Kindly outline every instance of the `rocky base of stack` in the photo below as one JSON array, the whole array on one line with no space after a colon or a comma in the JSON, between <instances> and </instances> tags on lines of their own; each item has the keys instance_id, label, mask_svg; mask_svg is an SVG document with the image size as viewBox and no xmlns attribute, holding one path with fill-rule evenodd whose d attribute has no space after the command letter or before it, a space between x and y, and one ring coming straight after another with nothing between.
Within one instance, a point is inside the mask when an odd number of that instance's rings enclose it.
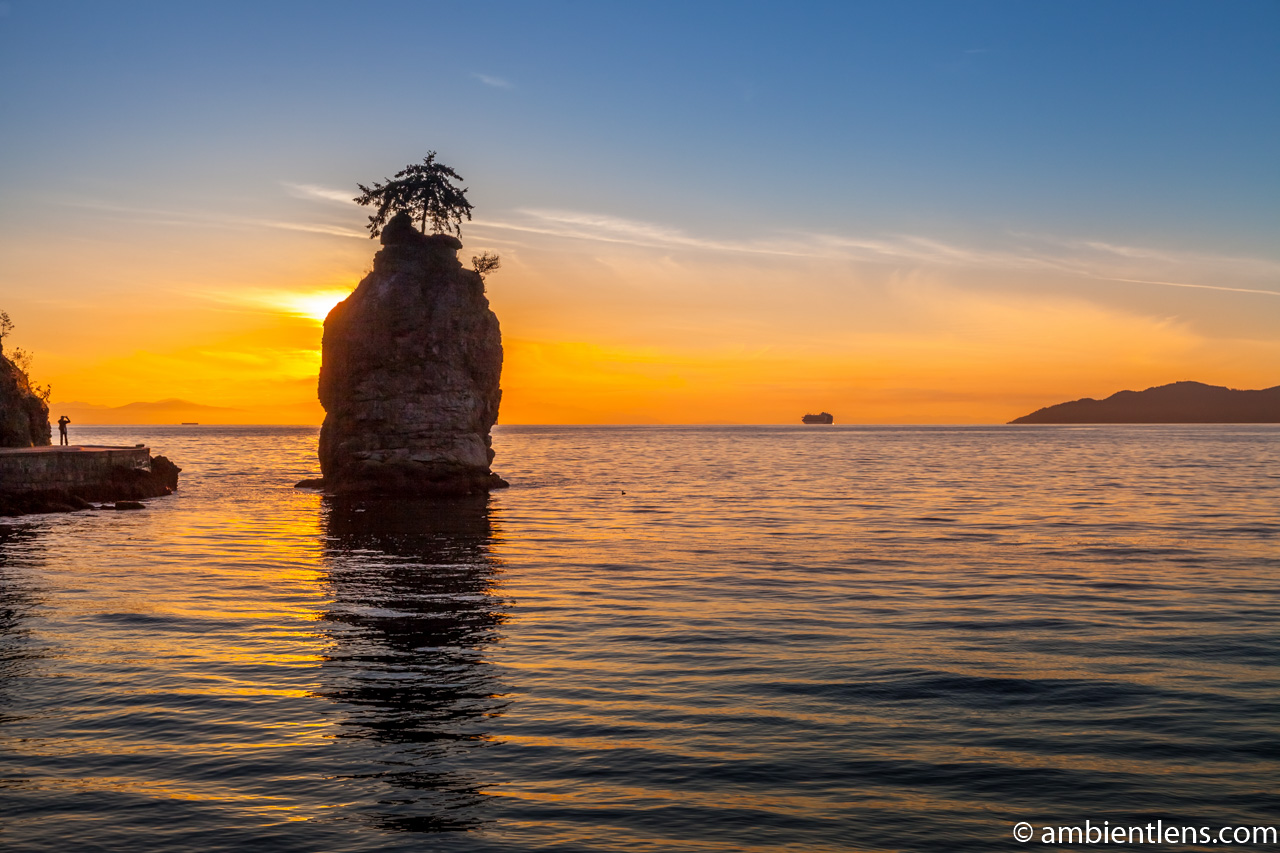
<instances>
[{"instance_id":1,"label":"rocky base of stack","mask_svg":"<svg viewBox=\"0 0 1280 853\"><path fill-rule=\"evenodd\" d=\"M377 465L335 481L332 485L323 477L300 481L295 487L319 490L344 495L399 495L409 497L457 496L477 494L508 487L509 483L492 472L467 472L449 477L429 477L411 467Z\"/></svg>"}]
</instances>

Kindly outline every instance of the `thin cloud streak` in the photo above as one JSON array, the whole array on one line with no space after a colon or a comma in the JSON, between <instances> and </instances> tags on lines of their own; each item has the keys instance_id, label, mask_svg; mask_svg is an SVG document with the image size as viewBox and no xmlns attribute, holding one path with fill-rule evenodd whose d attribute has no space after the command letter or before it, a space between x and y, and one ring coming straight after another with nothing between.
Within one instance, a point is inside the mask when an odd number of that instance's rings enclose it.
<instances>
[{"instance_id":1,"label":"thin cloud streak","mask_svg":"<svg viewBox=\"0 0 1280 853\"><path fill-rule=\"evenodd\" d=\"M524 223L484 220L475 221L473 225L574 239L666 249L685 248L770 255L803 256L811 253L802 248L790 248L784 244L728 242L695 237L675 229L651 223L597 214L563 211L524 209L515 212L533 219L533 223Z\"/></svg>"},{"instance_id":2,"label":"thin cloud streak","mask_svg":"<svg viewBox=\"0 0 1280 853\"><path fill-rule=\"evenodd\" d=\"M820 233L800 234L788 241L722 241L699 237L662 225L600 214L556 210L522 209L515 212L533 219L532 223L478 220L475 225L576 239L659 248L688 248L740 253L878 261L891 260L985 266L1047 269L1079 275L1089 275L1089 269L1057 258L1037 257L1008 252L975 250L920 236L899 235L883 238L846 237Z\"/></svg>"},{"instance_id":3,"label":"thin cloud streak","mask_svg":"<svg viewBox=\"0 0 1280 853\"><path fill-rule=\"evenodd\" d=\"M339 226L315 223L292 222L206 213L132 207L112 204L90 199L78 200L64 200L57 203L63 206L103 212L124 214L134 217L150 217L147 221L152 224L189 226L196 225L230 228L261 227L322 234L347 238L366 239L367 233Z\"/></svg>"},{"instance_id":4,"label":"thin cloud streak","mask_svg":"<svg viewBox=\"0 0 1280 853\"><path fill-rule=\"evenodd\" d=\"M347 204L354 204L354 195L349 191L336 189L309 184L300 184L288 182L280 182L294 197L319 199Z\"/></svg>"},{"instance_id":5,"label":"thin cloud streak","mask_svg":"<svg viewBox=\"0 0 1280 853\"><path fill-rule=\"evenodd\" d=\"M491 87L505 89L510 89L514 88L512 83L503 78L491 75L473 72L472 76L481 82Z\"/></svg>"},{"instance_id":6,"label":"thin cloud streak","mask_svg":"<svg viewBox=\"0 0 1280 853\"><path fill-rule=\"evenodd\" d=\"M367 233L341 227L324 225L267 220L243 219L238 224L254 225L279 229L322 234L347 238L367 239ZM228 224L232 224L229 219Z\"/></svg>"},{"instance_id":7,"label":"thin cloud streak","mask_svg":"<svg viewBox=\"0 0 1280 853\"><path fill-rule=\"evenodd\" d=\"M664 249L681 249L883 263L892 262L1040 272L1086 279L1277 296L1279 292L1258 288L1203 284L1133 276L1132 264L1159 265L1169 270L1197 267L1213 271L1227 270L1257 278L1280 274L1280 264L1263 259L1180 253L1094 241L1066 240L1039 235L1012 234L1008 236L1041 243L1039 248L1027 246L1016 249L976 249L917 235L903 234L880 237L852 237L820 233L797 234L789 241L724 241L704 238L659 224L600 214L561 210L525 209L514 211L530 221L476 221L476 226L572 239ZM1115 269L1119 262L1131 269Z\"/></svg>"},{"instance_id":8,"label":"thin cloud streak","mask_svg":"<svg viewBox=\"0 0 1280 853\"><path fill-rule=\"evenodd\" d=\"M917 235L895 235L879 238L847 237L820 233L802 234L789 241L722 241L695 236L668 226L601 214L559 210L521 209L514 212L533 221L476 220L471 226L580 240L669 250L684 249L773 256L872 262L901 262L979 268L1039 271L1094 280L1274 296L1280 296L1280 291L1108 274L1107 263L1048 252L972 249ZM65 206L145 217L158 224L269 228L364 240L365 231L334 225L120 206L90 199L60 201ZM1172 267L1202 266L1266 276L1280 273L1280 265L1264 259L1178 253L1092 241L1069 241L1038 235L1011 235L1037 239L1040 243L1137 262L1157 263ZM336 201L340 191L306 184L284 184L307 196Z\"/></svg>"},{"instance_id":9,"label":"thin cloud streak","mask_svg":"<svg viewBox=\"0 0 1280 853\"><path fill-rule=\"evenodd\" d=\"M1163 285L1173 287L1201 289L1267 295L1280 297L1280 291L1275 291L1258 289L1240 288L1221 286L1139 279L1100 277L1102 276L1092 276L1102 281L1115 281L1131 283Z\"/></svg>"},{"instance_id":10,"label":"thin cloud streak","mask_svg":"<svg viewBox=\"0 0 1280 853\"><path fill-rule=\"evenodd\" d=\"M1229 268L1251 276L1280 278L1280 262L1271 259L1220 255L1182 251L1174 251L1119 245L1096 240L1068 240L1046 235L1011 231L1009 236L1072 251L1092 251L1100 254L1133 261L1162 263L1171 266L1183 267L1194 264L1218 268Z\"/></svg>"},{"instance_id":11,"label":"thin cloud streak","mask_svg":"<svg viewBox=\"0 0 1280 853\"><path fill-rule=\"evenodd\" d=\"M884 239L849 238L823 234L813 238L818 244L836 249L836 254L860 260L880 262L891 259L921 263L1013 269L1031 269L1076 275L1088 275L1088 271L1077 263L1060 258L1004 251L978 250L949 244L930 238L912 235L897 235Z\"/></svg>"}]
</instances>

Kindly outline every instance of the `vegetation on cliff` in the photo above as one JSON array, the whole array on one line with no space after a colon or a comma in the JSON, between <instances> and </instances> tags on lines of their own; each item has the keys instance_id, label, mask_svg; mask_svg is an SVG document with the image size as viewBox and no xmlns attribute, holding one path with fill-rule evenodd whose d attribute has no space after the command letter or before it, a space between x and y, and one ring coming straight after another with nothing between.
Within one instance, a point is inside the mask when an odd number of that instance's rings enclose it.
<instances>
[{"instance_id":1,"label":"vegetation on cliff","mask_svg":"<svg viewBox=\"0 0 1280 853\"><path fill-rule=\"evenodd\" d=\"M51 430L49 422L48 403L51 391L47 385L43 387L33 384L29 375L31 362L30 353L15 347L8 356L4 352L4 339L12 333L14 326L7 312L0 311L0 447L27 447L51 444Z\"/></svg>"},{"instance_id":2,"label":"vegetation on cliff","mask_svg":"<svg viewBox=\"0 0 1280 853\"><path fill-rule=\"evenodd\" d=\"M457 188L450 179L463 180L453 169L435 160L436 152L431 150L421 164L411 164L396 174L395 178L373 183L372 187L356 184L363 193L353 200L364 206L374 205L377 209L369 218L370 238L385 236L385 229L400 215L419 223L420 232L425 236L429 222L433 233L445 233L451 230L459 237L461 233L460 223L464 217L469 221L473 207L466 199L467 188ZM473 269L483 281L488 274L501 266L500 257L495 253L486 251L471 258ZM393 236L392 242L405 243L410 239L402 234Z\"/></svg>"},{"instance_id":3,"label":"vegetation on cliff","mask_svg":"<svg viewBox=\"0 0 1280 853\"><path fill-rule=\"evenodd\" d=\"M470 221L472 206L466 199L467 188L457 188L450 179L463 180L452 168L435 161L436 151L431 151L421 164L410 164L396 174L395 179L384 179L384 183L374 182L373 187L357 184L362 194L353 200L364 206L376 206L376 210L369 218L370 237L378 237L387 223L398 213L406 213L412 219L421 223L420 230L425 234L429 222L434 233L453 232L460 236L460 223L464 217Z\"/></svg>"}]
</instances>

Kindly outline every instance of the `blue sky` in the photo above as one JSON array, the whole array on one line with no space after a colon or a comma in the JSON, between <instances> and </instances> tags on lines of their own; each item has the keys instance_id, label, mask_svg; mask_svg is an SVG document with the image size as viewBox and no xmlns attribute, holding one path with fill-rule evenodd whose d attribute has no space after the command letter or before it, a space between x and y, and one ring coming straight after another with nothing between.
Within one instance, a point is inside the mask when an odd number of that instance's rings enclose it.
<instances>
[{"instance_id":1,"label":"blue sky","mask_svg":"<svg viewBox=\"0 0 1280 853\"><path fill-rule=\"evenodd\" d=\"M1035 224L1083 233L1122 228L1139 235L1264 246L1275 241L1280 193L1280 6L1273 2L744 4L684 3L441 4L19 3L4 16L5 183L28 187L132 180L163 185L165 195L186 180L192 197L218 193L207 182L249 186L287 169L305 179L343 181L393 168L429 145L487 178L477 192L553 206L602 206L683 225L721 220L731 229L826 225L967 228Z\"/></svg>"},{"instance_id":2,"label":"blue sky","mask_svg":"<svg viewBox=\"0 0 1280 853\"><path fill-rule=\"evenodd\" d=\"M149 233L137 251L189 251L192 238L164 238L173 225L224 229L236 222L357 232L364 216L332 200L433 150L468 179L478 219L473 236L516 253L541 237L663 251L820 255L838 244L843 261L955 268L953 286L1064 292L1123 311L1178 318L1214 335L1262 336L1280 301L1243 292L1280 289L1280 4L1274 2L478 3L75 3L11 0L0 6L0 219L11 248L0 260L18 304L33 261L20 250L61 227L68 236L121 243ZM1128 278L1236 289L1233 304L1205 303L1173 287L1059 282L1067 267ZM94 284L68 265L63 286L71 296ZM1038 265L1053 274L1009 280L1008 272ZM535 299L535 270L510 284ZM55 325L26 305L39 335ZM219 263L235 248L214 234Z\"/></svg>"}]
</instances>

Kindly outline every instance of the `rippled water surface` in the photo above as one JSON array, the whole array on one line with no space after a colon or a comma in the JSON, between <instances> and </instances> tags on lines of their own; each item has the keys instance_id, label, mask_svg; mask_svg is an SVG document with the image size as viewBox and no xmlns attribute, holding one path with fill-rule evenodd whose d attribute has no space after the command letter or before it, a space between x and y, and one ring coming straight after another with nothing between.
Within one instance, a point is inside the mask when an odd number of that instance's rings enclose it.
<instances>
[{"instance_id":1,"label":"rippled water surface","mask_svg":"<svg viewBox=\"0 0 1280 853\"><path fill-rule=\"evenodd\" d=\"M498 428L496 467L514 486L485 500L446 503L337 501L291 486L314 474L315 428L113 427L77 429L79 443L149 444L184 467L180 492L143 510L0 520L0 847L6 850L955 851L1013 849L1012 824L1172 821L1208 825L1280 825L1277 663L1280 659L1280 428L1266 427L854 428L842 427Z\"/></svg>"}]
</instances>

